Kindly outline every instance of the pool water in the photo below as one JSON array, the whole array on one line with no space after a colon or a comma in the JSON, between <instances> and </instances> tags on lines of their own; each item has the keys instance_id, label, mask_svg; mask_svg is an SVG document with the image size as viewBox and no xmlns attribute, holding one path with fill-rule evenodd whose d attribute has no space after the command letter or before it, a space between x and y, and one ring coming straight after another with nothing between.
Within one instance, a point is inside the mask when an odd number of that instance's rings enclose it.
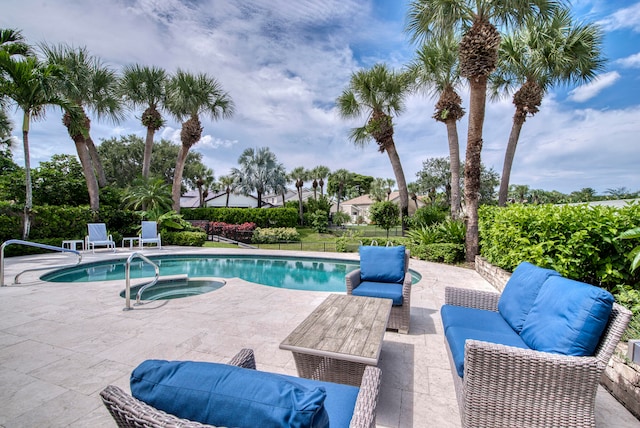
<instances>
[{"instance_id":1,"label":"pool water","mask_svg":"<svg viewBox=\"0 0 640 428\"><path fill-rule=\"evenodd\" d=\"M231 278L237 277L253 283L282 288L315 291L346 292L345 274L360 267L358 261L307 258L244 256L231 256L175 255L173 256L150 257L152 261L158 264L161 276L186 274L190 279L208 277ZM82 265L71 268L62 269L42 276L40 280L52 282L82 282L124 280L126 258ZM154 268L148 264L136 261L131 264L131 278L154 277ZM420 275L412 271L414 284L420 279Z\"/></svg>"}]
</instances>

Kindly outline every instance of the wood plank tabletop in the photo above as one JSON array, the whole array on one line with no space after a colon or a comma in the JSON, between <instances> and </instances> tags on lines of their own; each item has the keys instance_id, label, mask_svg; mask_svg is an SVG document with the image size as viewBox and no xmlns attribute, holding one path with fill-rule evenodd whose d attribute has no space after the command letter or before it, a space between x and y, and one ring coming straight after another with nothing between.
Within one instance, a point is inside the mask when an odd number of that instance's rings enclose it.
<instances>
[{"instance_id":1,"label":"wood plank tabletop","mask_svg":"<svg viewBox=\"0 0 640 428\"><path fill-rule=\"evenodd\" d=\"M387 325L392 305L392 300L376 298L336 294L330 294L280 345L280 349L372 365L377 365L381 349L382 341Z\"/></svg>"}]
</instances>

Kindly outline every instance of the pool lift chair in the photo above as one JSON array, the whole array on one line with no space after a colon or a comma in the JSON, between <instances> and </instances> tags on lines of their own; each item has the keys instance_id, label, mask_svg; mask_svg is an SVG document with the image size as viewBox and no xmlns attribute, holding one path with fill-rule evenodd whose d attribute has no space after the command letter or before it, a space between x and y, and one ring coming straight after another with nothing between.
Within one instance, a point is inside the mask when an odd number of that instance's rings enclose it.
<instances>
[{"instance_id":1,"label":"pool lift chair","mask_svg":"<svg viewBox=\"0 0 640 428\"><path fill-rule=\"evenodd\" d=\"M145 243L151 244L155 243L158 249L161 249L161 236L157 229L157 221L142 221L141 230L139 237L139 245L140 249L143 249Z\"/></svg>"},{"instance_id":2,"label":"pool lift chair","mask_svg":"<svg viewBox=\"0 0 640 428\"><path fill-rule=\"evenodd\" d=\"M90 249L95 253L95 246L103 246L108 248L112 248L114 253L116 251L116 247L111 234L107 234L106 223L88 223L88 234L85 238L85 248Z\"/></svg>"}]
</instances>

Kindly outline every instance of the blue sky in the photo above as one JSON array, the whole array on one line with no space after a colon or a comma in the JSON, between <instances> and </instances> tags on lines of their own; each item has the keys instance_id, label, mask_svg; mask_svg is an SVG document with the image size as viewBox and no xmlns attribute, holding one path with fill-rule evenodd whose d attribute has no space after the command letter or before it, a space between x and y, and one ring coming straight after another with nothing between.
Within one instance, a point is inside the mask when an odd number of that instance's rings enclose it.
<instances>
[{"instance_id":1,"label":"blue sky","mask_svg":"<svg viewBox=\"0 0 640 428\"><path fill-rule=\"evenodd\" d=\"M248 0L240 2L228 0L114 0L107 2L96 0L25 0L3 3L0 27L21 29L30 42L65 43L85 47L115 69L131 63L160 66L173 73L178 67L194 72L205 72L216 77L237 105L234 118L215 122L204 120L203 138L192 150L198 151L216 176L228 174L245 148L268 146L287 169L325 165L334 170L341 168L381 178L394 178L387 155L378 153L375 143L359 149L348 140L349 130L362 122L342 120L337 114L334 103L354 71L382 62L398 70L412 59L414 50L404 30L408 0ZM600 193L622 186L636 192L640 186L640 1L575 0L572 9L578 19L599 23L605 32L604 53L609 60L605 71L594 81L580 87L556 87L545 97L539 113L524 124L511 175L511 184L529 184L532 188L568 192L590 186ZM449 155L445 127L431 118L435 101L416 94L406 99L406 111L396 119L395 140L408 183L414 180L425 159ZM487 104L482 161L500 174L514 109L510 98ZM32 161L34 165L56 153L75 153L75 148L61 124L59 111L50 110L45 121L33 123L30 135ZM92 120L93 141L130 134L145 135L137 118L141 112L133 112L120 124ZM179 123L170 117L158 136L179 142ZM466 148L467 116L458 123L462 154ZM15 160L22 164L21 143L15 145ZM462 91L463 107L468 108L468 92Z\"/></svg>"}]
</instances>

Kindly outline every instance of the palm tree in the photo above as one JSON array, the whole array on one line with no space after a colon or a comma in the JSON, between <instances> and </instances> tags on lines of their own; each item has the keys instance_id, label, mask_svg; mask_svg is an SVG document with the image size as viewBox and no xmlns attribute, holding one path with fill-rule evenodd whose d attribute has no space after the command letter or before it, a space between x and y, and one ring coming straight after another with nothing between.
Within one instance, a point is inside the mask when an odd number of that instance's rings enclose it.
<instances>
[{"instance_id":1,"label":"palm tree","mask_svg":"<svg viewBox=\"0 0 640 428\"><path fill-rule=\"evenodd\" d=\"M127 188L123 200L125 207L136 210L140 209L145 210L162 212L163 213L169 211L172 205L171 190L170 186L162 178L148 179L142 178L136 180L131 186Z\"/></svg>"},{"instance_id":2,"label":"palm tree","mask_svg":"<svg viewBox=\"0 0 640 428\"><path fill-rule=\"evenodd\" d=\"M397 73L388 69L385 64L376 64L369 70L362 70L352 74L349 86L337 99L338 108L342 118L358 118L366 114L365 125L352 130L350 137L357 146L363 146L372 139L378 144L381 154L387 151L400 193L400 203L403 233L406 228L406 219L408 215L408 194L405 177L393 137L394 130L392 120L393 116L402 112L404 108L404 98L410 88L410 75L406 73Z\"/></svg>"},{"instance_id":3,"label":"palm tree","mask_svg":"<svg viewBox=\"0 0 640 428\"><path fill-rule=\"evenodd\" d=\"M533 117L539 110L543 97L550 88L558 84L585 83L595 78L598 72L603 70L605 61L602 55L603 34L597 24L575 24L568 9L558 9L547 20L529 18L521 29L513 34L506 36L501 43L497 73L490 80L492 90L495 96L512 92L517 88L513 95L513 103L516 109L505 155L499 193L498 204L503 207L506 202L514 156L522 127L528 115Z\"/></svg>"},{"instance_id":4,"label":"palm tree","mask_svg":"<svg viewBox=\"0 0 640 428\"><path fill-rule=\"evenodd\" d=\"M63 70L53 64L43 64L34 57L27 57L16 61L8 51L0 49L0 92L14 102L23 112L22 130L25 168L25 184L26 190L24 212L23 233L22 238L27 240L30 230L30 219L33 203L29 143L28 136L32 119L38 119L43 117L47 106L51 105L58 106L69 112L74 119L75 132L82 132L81 123L81 113L75 104L57 93L56 88L56 81L63 76Z\"/></svg>"},{"instance_id":5,"label":"palm tree","mask_svg":"<svg viewBox=\"0 0 640 428\"><path fill-rule=\"evenodd\" d=\"M172 186L173 208L178 214L180 210L180 203L182 176L189 149L200 140L203 130L199 116L203 114L207 115L213 120L231 117L234 111L234 104L230 97L222 88L215 78L211 77L204 73L195 75L178 69L175 75L171 77L167 85L165 107L177 120L183 121L181 131L181 145L176 163Z\"/></svg>"},{"instance_id":6,"label":"palm tree","mask_svg":"<svg viewBox=\"0 0 640 428\"><path fill-rule=\"evenodd\" d=\"M419 209L417 192L419 191L419 187L418 183L412 182L413 183L408 183L408 189L410 196L410 197L414 202L416 211Z\"/></svg>"},{"instance_id":7,"label":"palm tree","mask_svg":"<svg viewBox=\"0 0 640 428\"><path fill-rule=\"evenodd\" d=\"M256 150L249 148L245 149L238 159L239 168L232 168L231 174L238 188L242 190L244 194L248 195L255 191L257 194L258 204L258 208L262 207L262 195L266 192L275 188L277 182L276 173L283 169L282 165L278 163L275 155L267 146Z\"/></svg>"},{"instance_id":8,"label":"palm tree","mask_svg":"<svg viewBox=\"0 0 640 428\"><path fill-rule=\"evenodd\" d=\"M330 169L326 166L321 165L314 168L313 167L312 174L315 180L317 180L320 190L321 196L324 196L324 189L325 179L327 179L330 173Z\"/></svg>"},{"instance_id":9,"label":"palm tree","mask_svg":"<svg viewBox=\"0 0 640 428\"><path fill-rule=\"evenodd\" d=\"M287 191L288 175L283 165L282 164L278 164L272 173L272 180L271 184L274 194L278 194L282 195L282 207L285 208L285 195Z\"/></svg>"},{"instance_id":10,"label":"palm tree","mask_svg":"<svg viewBox=\"0 0 640 428\"><path fill-rule=\"evenodd\" d=\"M197 177L195 181L195 186L198 190L199 198L199 207L203 207L205 200L208 195L210 189L215 183L214 171L209 168L204 167L198 172Z\"/></svg>"},{"instance_id":11,"label":"palm tree","mask_svg":"<svg viewBox=\"0 0 640 428\"><path fill-rule=\"evenodd\" d=\"M304 218L303 215L303 203L302 192L304 184L304 180L308 179L310 175L310 171L306 170L304 167L300 166L293 169L289 174L290 180L294 182L297 190L299 202L299 213L300 225L303 225Z\"/></svg>"},{"instance_id":12,"label":"palm tree","mask_svg":"<svg viewBox=\"0 0 640 428\"><path fill-rule=\"evenodd\" d=\"M458 47L460 42L452 32L439 39L428 39L419 49L416 53L416 57L410 65L409 70L415 77L417 86L431 96L438 98L435 107L434 119L446 125L448 138L451 180L450 213L453 219L457 218L461 207L460 184L460 161L458 132L456 123L464 116L465 112L461 106L462 100L456 90L461 87L462 83L458 65Z\"/></svg>"},{"instance_id":13,"label":"palm tree","mask_svg":"<svg viewBox=\"0 0 640 428\"><path fill-rule=\"evenodd\" d=\"M142 172L142 176L146 179L149 175L154 137L155 133L166 123L158 109L162 109L165 96L165 87L167 80L167 75L165 70L161 68L153 66L143 66L136 64L125 66L123 70L123 76L121 80L121 89L124 99L130 104L132 108L145 108L140 120L143 126L147 129L143 159Z\"/></svg>"},{"instance_id":14,"label":"palm tree","mask_svg":"<svg viewBox=\"0 0 640 428\"><path fill-rule=\"evenodd\" d=\"M12 29L0 29L0 49L8 54L10 58L16 59L19 57L34 56L32 49L26 42L20 31ZM0 144L11 145L11 132L13 128L13 124L9 118L6 110L8 102L4 93L0 93ZM2 82L3 77L0 69L0 85Z\"/></svg>"},{"instance_id":15,"label":"palm tree","mask_svg":"<svg viewBox=\"0 0 640 428\"><path fill-rule=\"evenodd\" d=\"M340 204L343 194L345 182L348 180L351 173L345 169L339 169L334 172L330 174L330 178L338 183L337 188L338 186L337 199L337 207L336 212L340 212Z\"/></svg>"},{"instance_id":16,"label":"palm tree","mask_svg":"<svg viewBox=\"0 0 640 428\"><path fill-rule=\"evenodd\" d=\"M90 206L93 211L99 211L99 187L104 187L107 183L106 176L96 148L90 136L90 120L86 112L87 109L98 118L107 118L117 123L122 117L122 108L118 94L118 79L115 71L106 66L97 58L89 54L85 47L77 48L62 44L55 46L42 46L48 62L63 68L65 72L64 79L60 79L58 89L62 95L71 100L82 109L84 132L78 132L76 127L71 123L72 118L67 110L63 116L63 122L67 128L70 136L74 142L87 184L90 201Z\"/></svg>"},{"instance_id":17,"label":"palm tree","mask_svg":"<svg viewBox=\"0 0 640 428\"><path fill-rule=\"evenodd\" d=\"M228 208L229 206L229 202L230 194L235 188L236 181L235 181L234 177L230 175L225 175L227 176L220 176L219 181L222 188L226 193L226 202L225 207Z\"/></svg>"},{"instance_id":18,"label":"palm tree","mask_svg":"<svg viewBox=\"0 0 640 428\"><path fill-rule=\"evenodd\" d=\"M496 69L500 36L496 26L507 28L516 27L522 24L528 17L538 15L545 16L566 0L413 0L409 9L407 31L411 33L414 41L446 37L452 30L457 34L463 34L459 46L460 75L468 80L470 91L469 119L464 176L464 191L467 219L466 248L466 259L469 263L474 261L479 249L478 220L478 211L481 169L481 156L488 76Z\"/></svg>"},{"instance_id":19,"label":"palm tree","mask_svg":"<svg viewBox=\"0 0 640 428\"><path fill-rule=\"evenodd\" d=\"M511 185L509 193L513 197L514 201L520 203L524 203L528 201L530 194L531 196L531 191L530 186L526 185Z\"/></svg>"}]
</instances>

